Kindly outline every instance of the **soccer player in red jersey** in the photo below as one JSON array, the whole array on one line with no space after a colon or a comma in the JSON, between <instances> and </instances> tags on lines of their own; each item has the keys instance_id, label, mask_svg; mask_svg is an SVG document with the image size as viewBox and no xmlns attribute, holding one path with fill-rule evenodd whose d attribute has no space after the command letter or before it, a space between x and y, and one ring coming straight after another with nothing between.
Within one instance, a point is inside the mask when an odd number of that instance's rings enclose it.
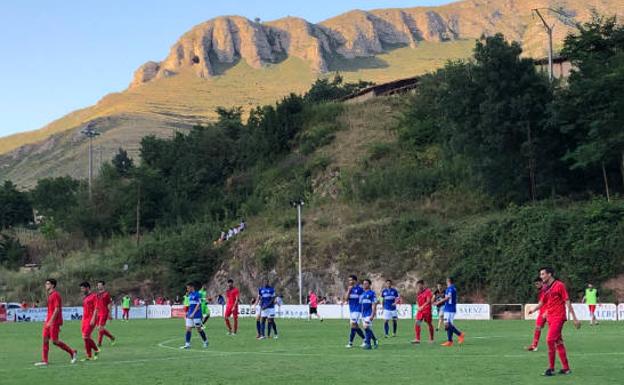
<instances>
[{"instance_id":1,"label":"soccer player in red jersey","mask_svg":"<svg viewBox=\"0 0 624 385\"><path fill-rule=\"evenodd\" d=\"M83 338L87 357L83 361L95 360L98 358L99 350L91 336L96 324L98 314L97 305L97 294L90 291L90 283L86 282L82 282L80 285L80 290L84 297L83 300L83 312L81 328Z\"/></svg>"},{"instance_id":2,"label":"soccer player in red jersey","mask_svg":"<svg viewBox=\"0 0 624 385\"><path fill-rule=\"evenodd\" d=\"M532 344L526 349L529 351L535 352L538 350L538 346L542 331L546 324L546 313L545 311L546 307L542 307L539 311L535 324L534 337ZM542 301L545 293L546 287L542 281L542 279L538 277L534 282L535 287L538 291L538 303Z\"/></svg>"},{"instance_id":3,"label":"soccer player in red jersey","mask_svg":"<svg viewBox=\"0 0 624 385\"><path fill-rule=\"evenodd\" d=\"M563 327L567 319L566 314L566 308L571 316L577 330L581 325L577 318L568 295L565 285L561 281L554 279L554 269L547 267L540 270L540 277L545 287L545 291L542 299L537 306L530 310L530 315L545 306L546 308L546 317L549 328L547 337L548 349L549 366L543 375L548 376L553 376L555 368L555 360L556 352L558 352L562 367L558 374L567 375L571 373L567 357L566 349L563 341L562 334Z\"/></svg>"},{"instance_id":4,"label":"soccer player in red jersey","mask_svg":"<svg viewBox=\"0 0 624 385\"><path fill-rule=\"evenodd\" d=\"M47 314L42 333L43 338L42 361L35 363L35 366L48 366L49 343L50 339L54 345L67 352L71 357L71 364L75 363L77 358L77 351L71 348L59 339L60 329L63 324L62 311L62 299L60 295L56 290L57 282L55 279L48 279L45 283L45 288L48 295L47 304Z\"/></svg>"},{"instance_id":5,"label":"soccer player in red jersey","mask_svg":"<svg viewBox=\"0 0 624 385\"><path fill-rule=\"evenodd\" d=\"M240 299L240 294L238 288L234 287L234 283L232 279L228 279L227 283L226 298L226 308L224 316L226 326L228 330L228 335L236 335L238 328L238 307ZM233 317L234 324L233 329L230 321L230 317Z\"/></svg>"},{"instance_id":6,"label":"soccer player in red jersey","mask_svg":"<svg viewBox=\"0 0 624 385\"><path fill-rule=\"evenodd\" d=\"M433 344L434 336L434 330L432 322L432 307L434 296L430 289L426 287L423 280L419 280L417 283L417 288L418 292L417 297L418 309L415 326L415 339L411 342L419 345L421 338L421 325L423 321L428 325L429 335L429 342Z\"/></svg>"},{"instance_id":7,"label":"soccer player in red jersey","mask_svg":"<svg viewBox=\"0 0 624 385\"><path fill-rule=\"evenodd\" d=\"M104 336L108 337L111 341L111 344L114 345L116 340L114 336L105 328L107 322L110 318L111 314L112 300L109 293L106 291L105 282L101 280L97 282L97 314L96 325L98 329L98 347L102 347L102 341Z\"/></svg>"}]
</instances>

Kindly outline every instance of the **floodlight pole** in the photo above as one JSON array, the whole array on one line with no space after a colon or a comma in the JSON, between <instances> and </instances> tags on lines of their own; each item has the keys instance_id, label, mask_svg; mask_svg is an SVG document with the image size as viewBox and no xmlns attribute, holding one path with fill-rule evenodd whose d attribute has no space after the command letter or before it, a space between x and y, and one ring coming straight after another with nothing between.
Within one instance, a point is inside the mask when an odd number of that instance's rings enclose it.
<instances>
[{"instance_id":1,"label":"floodlight pole","mask_svg":"<svg viewBox=\"0 0 624 385\"><path fill-rule=\"evenodd\" d=\"M533 9L533 12L535 12L541 20L547 33L548 37L548 59L549 81L553 83L554 76L553 71L554 73L553 58L553 29L554 25L550 26L546 21L542 15L539 9Z\"/></svg>"},{"instance_id":2,"label":"floodlight pole","mask_svg":"<svg viewBox=\"0 0 624 385\"><path fill-rule=\"evenodd\" d=\"M303 303L303 292L302 269L302 206L304 205L304 201L300 198L299 200L291 202L292 206L297 208L298 224L298 276L299 298L299 304L302 305Z\"/></svg>"},{"instance_id":3,"label":"floodlight pole","mask_svg":"<svg viewBox=\"0 0 624 385\"><path fill-rule=\"evenodd\" d=\"M101 135L96 130L92 121L80 132L89 138L89 145L88 152L89 150L88 159L88 185L89 201L92 197L92 187L93 165L93 149L92 142L94 137Z\"/></svg>"}]
</instances>

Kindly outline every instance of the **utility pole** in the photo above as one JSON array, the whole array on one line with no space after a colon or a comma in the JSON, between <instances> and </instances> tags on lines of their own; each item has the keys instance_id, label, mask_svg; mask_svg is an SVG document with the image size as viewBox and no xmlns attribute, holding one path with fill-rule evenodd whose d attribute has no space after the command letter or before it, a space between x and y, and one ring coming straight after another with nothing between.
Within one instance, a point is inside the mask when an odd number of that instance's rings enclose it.
<instances>
[{"instance_id":1,"label":"utility pole","mask_svg":"<svg viewBox=\"0 0 624 385\"><path fill-rule=\"evenodd\" d=\"M93 138L100 135L95 128L95 122L89 122L86 126L81 132L83 134L88 137L89 141L88 168L89 166L88 173L88 180L89 198L91 201L92 195L92 187L93 165L93 150L92 146Z\"/></svg>"},{"instance_id":2,"label":"utility pole","mask_svg":"<svg viewBox=\"0 0 624 385\"><path fill-rule=\"evenodd\" d=\"M291 205L297 209L298 223L298 275L299 297L299 305L303 304L302 266L302 206L304 206L304 202L303 199L299 199L291 202Z\"/></svg>"},{"instance_id":3,"label":"utility pole","mask_svg":"<svg viewBox=\"0 0 624 385\"><path fill-rule=\"evenodd\" d=\"M553 35L554 23L552 26L548 24L539 9L534 9L531 11L535 12L541 20L547 33L548 37L548 60L549 80L552 84L554 78L553 69L554 71L553 64Z\"/></svg>"},{"instance_id":4,"label":"utility pole","mask_svg":"<svg viewBox=\"0 0 624 385\"><path fill-rule=\"evenodd\" d=\"M141 195L141 185L139 181L138 188L137 200L136 215L136 242L137 246L139 245L140 241L140 215Z\"/></svg>"}]
</instances>

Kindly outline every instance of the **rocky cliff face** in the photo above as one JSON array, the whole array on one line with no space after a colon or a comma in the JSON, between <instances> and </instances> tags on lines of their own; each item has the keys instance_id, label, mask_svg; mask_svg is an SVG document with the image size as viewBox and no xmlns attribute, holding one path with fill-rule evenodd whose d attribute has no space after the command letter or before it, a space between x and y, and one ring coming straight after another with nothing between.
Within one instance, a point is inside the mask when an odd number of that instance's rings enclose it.
<instances>
[{"instance_id":1,"label":"rocky cliff face","mask_svg":"<svg viewBox=\"0 0 624 385\"><path fill-rule=\"evenodd\" d=\"M538 20L532 18L532 9L548 7L560 10L570 17L551 17L558 40L562 39L575 23L589 20L592 10L605 15L624 14L624 3L617 5L608 0L467 0L440 7L423 7L404 9L384 9L367 12L358 9L317 24L312 24L302 19L290 17L267 23L255 22L239 16L219 17L196 26L178 40L166 59L160 63L148 62L136 71L130 87L135 87L154 79L173 76L186 69L192 70L198 77L208 78L219 74L219 69L242 60L255 69L279 62L290 56L300 58L308 62L312 70L322 73L328 71L330 58L338 56L348 59L373 56L398 46L417 48L421 41L440 42L462 39L468 39L501 32L509 39L525 43L528 51L535 55L544 55L545 43L539 43L535 36L541 32Z\"/></svg>"}]
</instances>

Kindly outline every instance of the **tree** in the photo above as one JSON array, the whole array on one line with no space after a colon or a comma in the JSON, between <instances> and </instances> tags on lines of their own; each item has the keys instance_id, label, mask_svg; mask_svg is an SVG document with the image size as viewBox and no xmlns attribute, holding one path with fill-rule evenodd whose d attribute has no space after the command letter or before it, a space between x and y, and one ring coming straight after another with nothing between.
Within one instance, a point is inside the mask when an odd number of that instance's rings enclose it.
<instances>
[{"instance_id":1,"label":"tree","mask_svg":"<svg viewBox=\"0 0 624 385\"><path fill-rule=\"evenodd\" d=\"M129 157L127 151L120 147L117 153L114 157L111 162L114 167L119 175L123 177L127 177L133 168L134 168L133 159Z\"/></svg>"},{"instance_id":2,"label":"tree","mask_svg":"<svg viewBox=\"0 0 624 385\"><path fill-rule=\"evenodd\" d=\"M464 158L475 179L473 185L478 186L503 202L536 199L540 183L544 176L538 163L545 153L541 150L552 94L548 80L537 73L531 60L521 58L522 51L518 43L509 43L500 34L477 41L472 62L452 62L434 74L423 78L401 131L402 139L419 152L435 144L444 150L447 159Z\"/></svg>"},{"instance_id":3,"label":"tree","mask_svg":"<svg viewBox=\"0 0 624 385\"><path fill-rule=\"evenodd\" d=\"M0 264L7 268L12 269L16 269L23 264L26 256L26 248L22 245L18 239L9 236L5 234L0 234Z\"/></svg>"},{"instance_id":4,"label":"tree","mask_svg":"<svg viewBox=\"0 0 624 385\"><path fill-rule=\"evenodd\" d=\"M39 179L34 189L30 191L33 207L46 218L53 218L55 223L63 227L67 226L67 219L70 212L77 202L77 194L80 186L80 182L70 177L67 176L63 177Z\"/></svg>"},{"instance_id":5,"label":"tree","mask_svg":"<svg viewBox=\"0 0 624 385\"><path fill-rule=\"evenodd\" d=\"M308 92L304 96L304 100L308 103L318 103L339 100L351 94L368 87L374 85L374 83L360 80L356 83L344 83L344 79L340 74L336 74L332 80L325 78L321 78L317 79Z\"/></svg>"},{"instance_id":6,"label":"tree","mask_svg":"<svg viewBox=\"0 0 624 385\"><path fill-rule=\"evenodd\" d=\"M5 181L3 185L0 188L0 229L5 229L14 226L28 223L32 221L33 213L31 204L26 193L19 191L15 185L10 181Z\"/></svg>"},{"instance_id":7,"label":"tree","mask_svg":"<svg viewBox=\"0 0 624 385\"><path fill-rule=\"evenodd\" d=\"M585 169L599 167L601 172L607 199L610 199L609 176L608 170L610 164L619 164L622 181L624 184L624 26L617 24L615 18L604 19L596 16L592 21L580 27L577 34L569 35L565 40L562 54L570 59L574 67L570 77L568 86L561 91L557 106L557 115L563 133L572 137L574 142L564 158L572 169L579 168Z\"/></svg>"}]
</instances>

